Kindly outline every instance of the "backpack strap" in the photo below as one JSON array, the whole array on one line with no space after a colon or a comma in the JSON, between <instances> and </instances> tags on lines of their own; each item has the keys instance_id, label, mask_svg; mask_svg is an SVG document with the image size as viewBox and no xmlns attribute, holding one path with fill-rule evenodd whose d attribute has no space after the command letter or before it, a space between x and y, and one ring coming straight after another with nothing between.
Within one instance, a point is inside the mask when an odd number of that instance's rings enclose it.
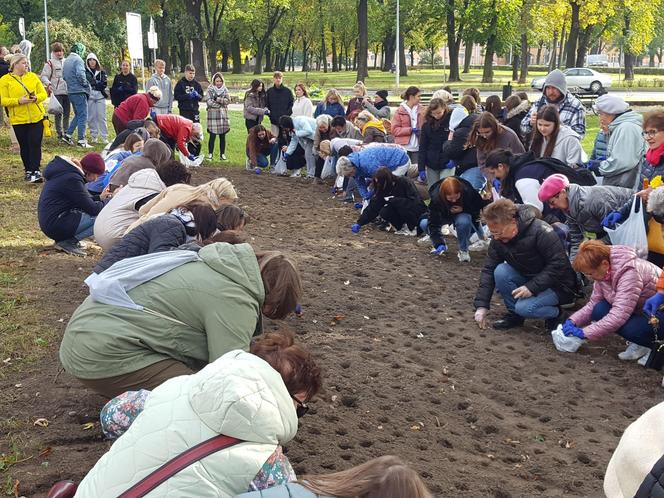
<instances>
[{"instance_id":1,"label":"backpack strap","mask_svg":"<svg viewBox=\"0 0 664 498\"><path fill-rule=\"evenodd\" d=\"M140 498L145 496L177 473L194 463L212 454L235 445L244 441L238 439L220 434L209 439L187 450L173 458L169 461L121 494L118 498Z\"/></svg>"}]
</instances>

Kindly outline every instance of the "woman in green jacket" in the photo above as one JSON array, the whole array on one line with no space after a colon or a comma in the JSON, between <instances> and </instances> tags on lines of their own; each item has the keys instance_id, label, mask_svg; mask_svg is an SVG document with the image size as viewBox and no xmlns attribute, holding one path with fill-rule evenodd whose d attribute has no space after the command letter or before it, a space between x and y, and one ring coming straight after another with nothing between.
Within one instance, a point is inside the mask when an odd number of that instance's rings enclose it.
<instances>
[{"instance_id":1,"label":"woman in green jacket","mask_svg":"<svg viewBox=\"0 0 664 498\"><path fill-rule=\"evenodd\" d=\"M250 339L261 331L261 313L272 319L283 319L294 310L301 294L301 281L297 270L291 260L279 252L255 253L249 244L234 245L217 243L202 248L198 253L184 251L150 254L121 261L100 275L93 274L86 280L92 293L76 310L67 326L60 348L60 360L66 370L88 387L109 398L130 390L153 389L169 378L193 373L233 349L249 350Z\"/></svg>"}]
</instances>

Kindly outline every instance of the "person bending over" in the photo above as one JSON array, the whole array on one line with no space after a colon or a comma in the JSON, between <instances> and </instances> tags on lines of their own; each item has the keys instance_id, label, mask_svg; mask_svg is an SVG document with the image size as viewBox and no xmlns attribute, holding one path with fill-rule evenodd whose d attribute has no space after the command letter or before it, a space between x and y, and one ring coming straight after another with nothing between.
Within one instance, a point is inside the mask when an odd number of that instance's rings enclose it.
<instances>
[{"instance_id":1,"label":"person bending over","mask_svg":"<svg viewBox=\"0 0 664 498\"><path fill-rule=\"evenodd\" d=\"M504 302L507 312L501 319L493 323L493 328L501 330L521 326L526 318L545 319L546 328L550 330L556 327L561 317L560 305L573 302L576 286L576 275L569 262L564 246L552 227L532 214L533 208L529 206L518 206L508 199L499 199L483 209L483 217L492 235L485 264L480 276L480 282L474 301L476 321L481 329L487 328L487 317L493 292L496 288Z\"/></svg>"}]
</instances>

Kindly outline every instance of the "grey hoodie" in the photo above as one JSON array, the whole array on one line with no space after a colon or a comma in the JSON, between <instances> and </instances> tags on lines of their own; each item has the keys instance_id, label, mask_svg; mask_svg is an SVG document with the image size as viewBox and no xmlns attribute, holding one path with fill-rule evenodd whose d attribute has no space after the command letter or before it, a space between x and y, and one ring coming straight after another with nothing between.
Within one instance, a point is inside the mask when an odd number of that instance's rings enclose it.
<instances>
[{"instance_id":1,"label":"grey hoodie","mask_svg":"<svg viewBox=\"0 0 664 498\"><path fill-rule=\"evenodd\" d=\"M567 92L567 85L564 73L560 69L555 69L547 75L542 89L543 93L547 86L551 86L559 90L564 97Z\"/></svg>"},{"instance_id":2,"label":"grey hoodie","mask_svg":"<svg viewBox=\"0 0 664 498\"><path fill-rule=\"evenodd\" d=\"M165 74L159 77L155 72L146 84L148 89L152 86L156 86L162 91L162 97L154 107L166 112L171 113L173 104L173 91L172 82L169 76Z\"/></svg>"},{"instance_id":3,"label":"grey hoodie","mask_svg":"<svg viewBox=\"0 0 664 498\"><path fill-rule=\"evenodd\" d=\"M603 185L612 185L635 189L642 163L645 159L646 145L642 135L642 127L643 119L641 115L634 111L630 110L614 118L613 122L609 124L609 134L607 146L607 159L600 163L599 172L604 177Z\"/></svg>"},{"instance_id":4,"label":"grey hoodie","mask_svg":"<svg viewBox=\"0 0 664 498\"><path fill-rule=\"evenodd\" d=\"M553 151L551 157L555 158L572 167L576 167L588 161L587 157L581 146L580 135L566 125L561 125L559 129ZM545 139L542 144L541 150L536 152L540 158L547 145L549 140Z\"/></svg>"}]
</instances>

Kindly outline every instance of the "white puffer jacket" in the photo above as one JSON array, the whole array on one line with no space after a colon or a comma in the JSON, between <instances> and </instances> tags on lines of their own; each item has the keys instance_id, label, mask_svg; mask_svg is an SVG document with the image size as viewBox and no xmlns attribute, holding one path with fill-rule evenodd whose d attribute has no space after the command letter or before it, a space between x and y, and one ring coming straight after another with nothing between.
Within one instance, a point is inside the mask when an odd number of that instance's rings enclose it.
<instances>
[{"instance_id":1,"label":"white puffer jacket","mask_svg":"<svg viewBox=\"0 0 664 498\"><path fill-rule=\"evenodd\" d=\"M296 434L298 422L293 402L279 374L268 363L254 355L236 349L226 354L194 375L178 377L167 381L151 393L142 412L124 435L119 438L82 481L75 498L114 498L164 464L184 451L219 434L235 437L246 442L215 453L189 466L145 496L149 498L227 498L246 491L263 464L279 445L289 442Z\"/></svg>"},{"instance_id":2,"label":"white puffer jacket","mask_svg":"<svg viewBox=\"0 0 664 498\"><path fill-rule=\"evenodd\" d=\"M146 168L138 171L129 177L128 184L119 191L103 208L95 220L94 229L94 236L97 243L107 252L122 238L127 228L139 218L138 211L134 206L138 201L152 194L157 194L166 188L155 169Z\"/></svg>"}]
</instances>

